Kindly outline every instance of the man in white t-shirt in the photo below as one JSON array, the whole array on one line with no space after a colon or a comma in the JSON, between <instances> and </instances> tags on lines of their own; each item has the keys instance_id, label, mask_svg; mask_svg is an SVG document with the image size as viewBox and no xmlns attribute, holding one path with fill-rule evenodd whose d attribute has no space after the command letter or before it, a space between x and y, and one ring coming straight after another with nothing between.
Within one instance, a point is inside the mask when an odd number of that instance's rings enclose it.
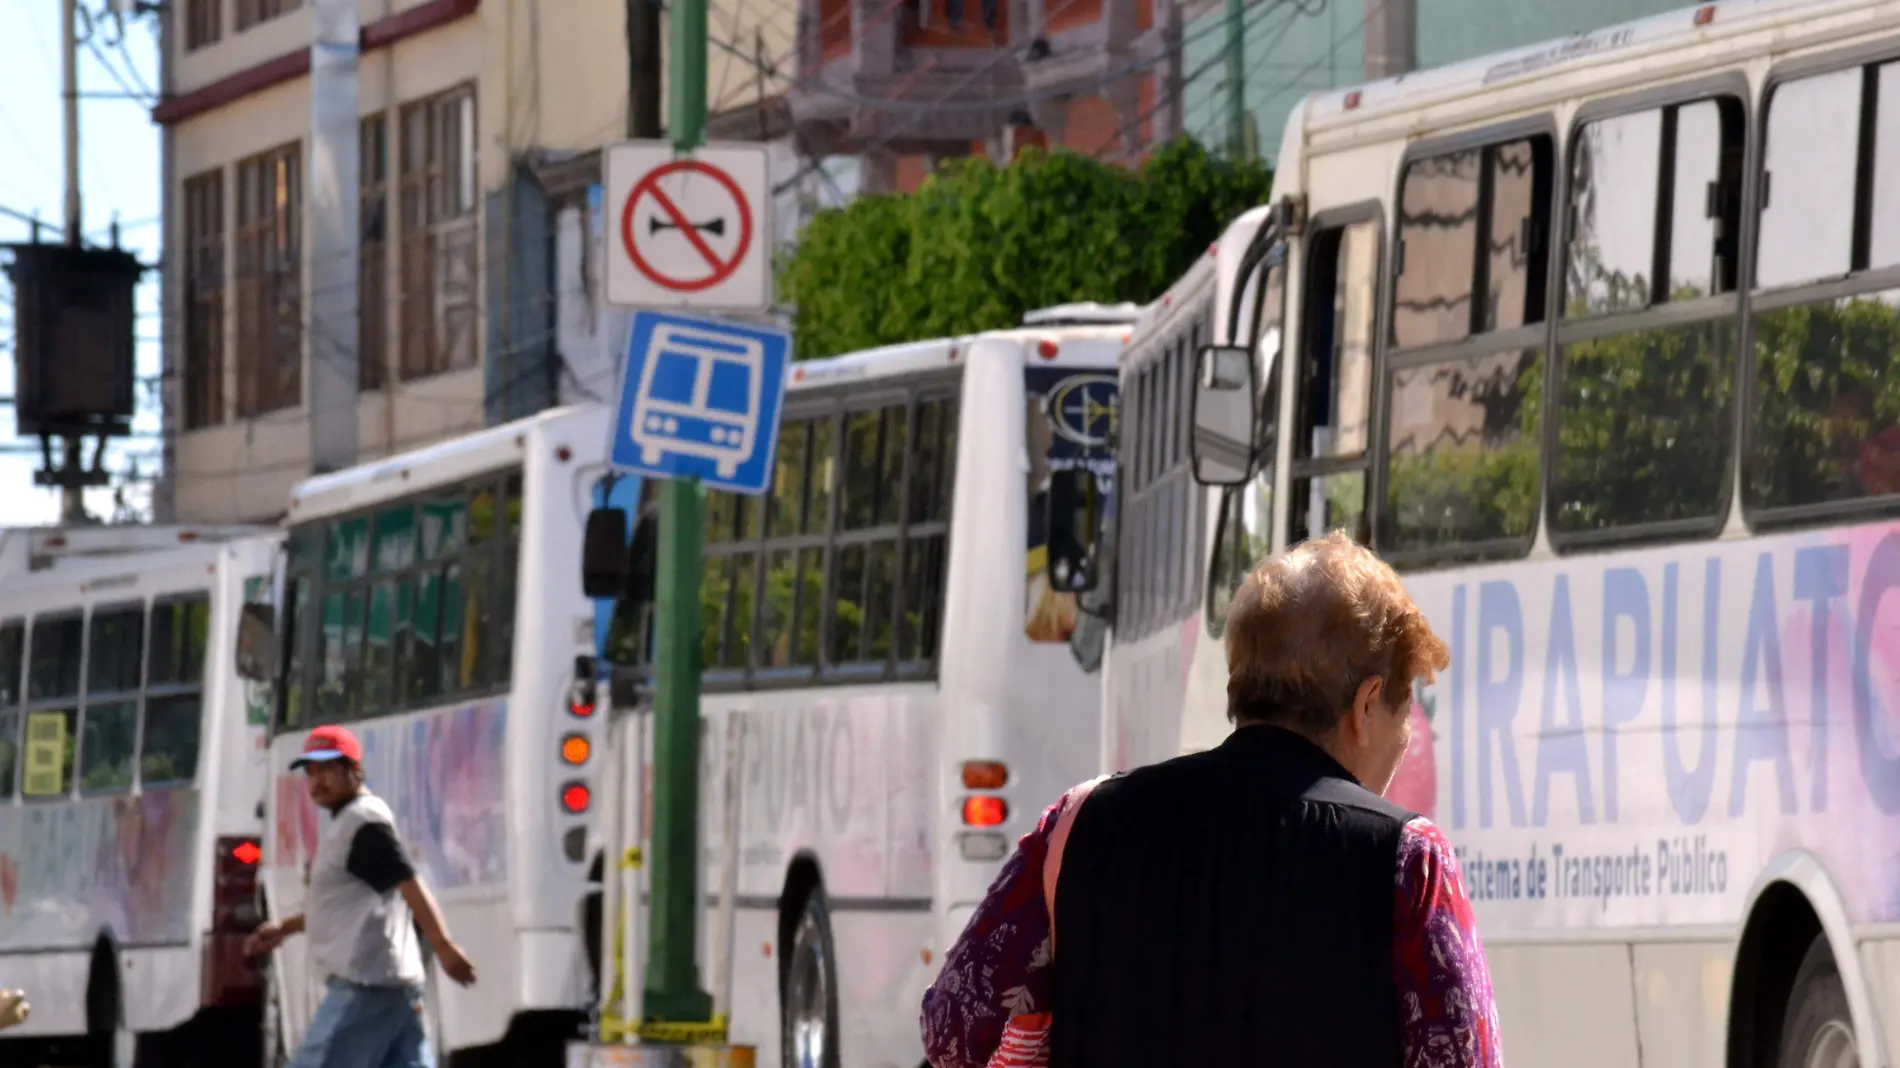
<instances>
[{"instance_id":1,"label":"man in white t-shirt","mask_svg":"<svg viewBox=\"0 0 1900 1068\"><path fill-rule=\"evenodd\" d=\"M305 914L263 924L250 938L251 954L270 953L289 936L303 931L309 936L311 958L328 987L289 1068L355 1068L361 1064L390 1068L433 1068L422 1016L425 973L415 932L418 924L447 976L466 986L475 981L474 968L449 937L437 905L411 865L397 837L389 806L363 786L361 745L346 727L327 725L314 728L292 770L304 769L312 801L332 814L310 863Z\"/></svg>"}]
</instances>

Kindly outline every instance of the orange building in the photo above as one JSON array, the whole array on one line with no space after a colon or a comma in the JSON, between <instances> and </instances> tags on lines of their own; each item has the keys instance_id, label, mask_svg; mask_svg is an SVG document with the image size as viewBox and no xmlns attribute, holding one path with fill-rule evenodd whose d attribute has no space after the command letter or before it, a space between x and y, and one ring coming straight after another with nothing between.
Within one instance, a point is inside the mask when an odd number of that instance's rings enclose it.
<instances>
[{"instance_id":1,"label":"orange building","mask_svg":"<svg viewBox=\"0 0 1900 1068\"><path fill-rule=\"evenodd\" d=\"M866 192L914 189L939 159L980 154L1006 160L1027 143L1054 146L1112 161L1131 163L1181 130L1180 11L1168 0L798 0L798 76L786 94L799 149L808 156L861 155L861 188Z\"/></svg>"}]
</instances>

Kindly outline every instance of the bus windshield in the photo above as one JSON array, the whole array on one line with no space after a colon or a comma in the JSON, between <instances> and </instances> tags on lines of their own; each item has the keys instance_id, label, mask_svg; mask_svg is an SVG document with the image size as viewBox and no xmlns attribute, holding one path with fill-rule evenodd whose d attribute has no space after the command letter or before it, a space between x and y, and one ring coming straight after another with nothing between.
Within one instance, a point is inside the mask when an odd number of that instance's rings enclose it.
<instances>
[{"instance_id":1,"label":"bus windshield","mask_svg":"<svg viewBox=\"0 0 1900 1068\"><path fill-rule=\"evenodd\" d=\"M512 629L498 622L512 619L521 528L522 477L517 469L410 496L363 511L303 524L290 531L288 572L291 624L285 628L280 729L295 730L321 722L356 721L445 703L506 688L511 675Z\"/></svg>"}]
</instances>

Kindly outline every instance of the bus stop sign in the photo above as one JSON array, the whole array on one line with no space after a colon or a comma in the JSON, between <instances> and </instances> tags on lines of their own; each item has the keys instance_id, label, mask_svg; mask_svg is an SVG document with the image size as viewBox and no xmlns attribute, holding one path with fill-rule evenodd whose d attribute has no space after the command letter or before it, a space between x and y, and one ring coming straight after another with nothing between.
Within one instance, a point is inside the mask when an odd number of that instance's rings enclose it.
<instances>
[{"instance_id":1,"label":"bus stop sign","mask_svg":"<svg viewBox=\"0 0 1900 1068\"><path fill-rule=\"evenodd\" d=\"M642 310L634 314L608 462L617 469L663 479L696 478L710 488L759 496L770 486L790 354L790 337L782 331Z\"/></svg>"}]
</instances>

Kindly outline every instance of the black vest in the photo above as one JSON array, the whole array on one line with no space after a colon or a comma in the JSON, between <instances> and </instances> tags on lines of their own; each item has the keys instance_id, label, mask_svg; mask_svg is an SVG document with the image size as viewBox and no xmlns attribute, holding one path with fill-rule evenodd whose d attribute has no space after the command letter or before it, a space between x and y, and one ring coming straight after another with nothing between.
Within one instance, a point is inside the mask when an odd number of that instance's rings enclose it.
<instances>
[{"instance_id":1,"label":"black vest","mask_svg":"<svg viewBox=\"0 0 1900 1068\"><path fill-rule=\"evenodd\" d=\"M1219 748L1124 773L1099 784L1082 805L1067 842L1057 889L1051 1068L1218 1066L1225 1068L1398 1068L1401 1052L1394 960L1395 881L1401 828L1415 815L1369 792L1324 751L1291 731L1257 725L1237 730Z\"/></svg>"}]
</instances>

